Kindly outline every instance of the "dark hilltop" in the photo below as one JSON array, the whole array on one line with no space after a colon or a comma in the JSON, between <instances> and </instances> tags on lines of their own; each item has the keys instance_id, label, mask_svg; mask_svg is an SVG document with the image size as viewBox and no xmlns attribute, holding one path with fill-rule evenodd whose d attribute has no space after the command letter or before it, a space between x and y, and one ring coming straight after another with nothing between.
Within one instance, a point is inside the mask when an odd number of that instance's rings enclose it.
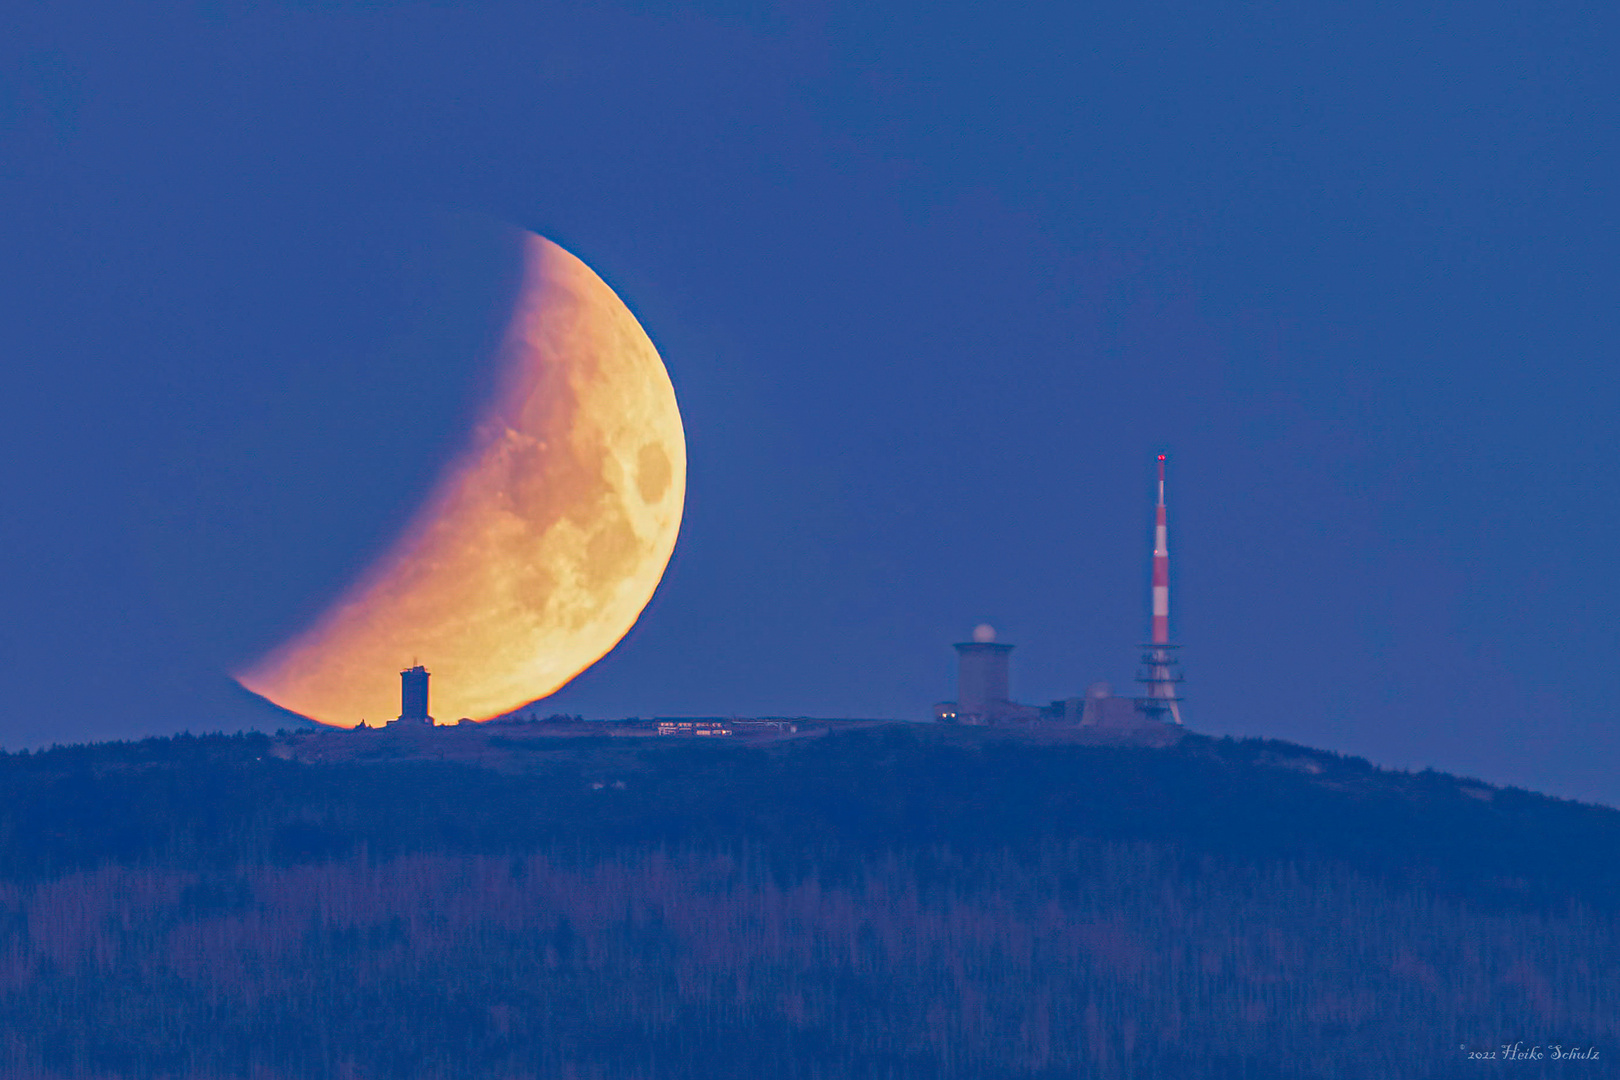
<instances>
[{"instance_id":1,"label":"dark hilltop","mask_svg":"<svg viewBox=\"0 0 1620 1080\"><path fill-rule=\"evenodd\" d=\"M1473 1077L1482 1066L1468 1056L1513 1041L1609 1054L1620 1046L1620 812L1431 772L1409 773L1278 741L1216 739L1177 730L1153 739L1061 736L1055 728L804 721L728 738L626 738L627 727L560 719L474 727L190 737L68 747L0 757L0 1060L15 1077L1272 1077ZM1528 1060L1514 1075L1538 1075L1555 1062Z\"/></svg>"}]
</instances>

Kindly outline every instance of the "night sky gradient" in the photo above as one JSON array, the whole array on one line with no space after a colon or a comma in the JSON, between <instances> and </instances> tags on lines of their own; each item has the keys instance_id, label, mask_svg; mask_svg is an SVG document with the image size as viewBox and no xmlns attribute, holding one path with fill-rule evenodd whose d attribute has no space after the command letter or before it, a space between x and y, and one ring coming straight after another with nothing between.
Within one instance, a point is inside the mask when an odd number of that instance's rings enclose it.
<instances>
[{"instance_id":1,"label":"night sky gradient","mask_svg":"<svg viewBox=\"0 0 1620 1080\"><path fill-rule=\"evenodd\" d=\"M7 748L264 722L266 714L224 677L297 628L389 542L459 442L479 402L517 267L502 221L550 236L594 267L636 312L670 367L688 434L691 474L683 534L659 593L619 649L540 708L595 716L770 713L915 717L953 693L953 643L987 620L1014 644L1014 696L1037 703L1132 678L1146 622L1154 455L1169 453L1173 635L1184 644L1188 725L1203 732L1266 736L1620 805L1620 500L1616 11L1603 3L653 4L20 3L0 35L0 506L0 744Z\"/></svg>"}]
</instances>

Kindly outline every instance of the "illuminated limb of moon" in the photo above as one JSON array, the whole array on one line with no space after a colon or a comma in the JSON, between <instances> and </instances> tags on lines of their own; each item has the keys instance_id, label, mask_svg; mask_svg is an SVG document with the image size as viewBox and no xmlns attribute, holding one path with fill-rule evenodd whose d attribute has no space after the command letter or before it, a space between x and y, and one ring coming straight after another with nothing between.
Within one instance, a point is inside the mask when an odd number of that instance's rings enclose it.
<instances>
[{"instance_id":1,"label":"illuminated limb of moon","mask_svg":"<svg viewBox=\"0 0 1620 1080\"><path fill-rule=\"evenodd\" d=\"M669 375L647 334L615 293L583 262L542 237L524 234L524 282L500 351L497 390L465 450L452 461L400 538L365 575L310 626L237 677L245 687L295 712L345 728L398 715L398 671L419 659L433 674L433 713L444 718L488 719L557 690L612 649L631 628L655 590L672 554L684 506L686 467L684 432Z\"/></svg>"}]
</instances>

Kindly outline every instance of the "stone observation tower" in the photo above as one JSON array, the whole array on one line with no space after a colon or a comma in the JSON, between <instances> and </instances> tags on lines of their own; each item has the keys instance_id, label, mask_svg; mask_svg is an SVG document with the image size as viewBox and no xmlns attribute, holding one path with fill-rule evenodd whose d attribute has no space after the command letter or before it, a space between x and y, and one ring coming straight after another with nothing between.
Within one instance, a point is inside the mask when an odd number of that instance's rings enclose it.
<instances>
[{"instance_id":1,"label":"stone observation tower","mask_svg":"<svg viewBox=\"0 0 1620 1080\"><path fill-rule=\"evenodd\" d=\"M402 711L396 723L432 725L433 721L428 712L430 674L422 665L418 664L401 672L401 689Z\"/></svg>"}]
</instances>

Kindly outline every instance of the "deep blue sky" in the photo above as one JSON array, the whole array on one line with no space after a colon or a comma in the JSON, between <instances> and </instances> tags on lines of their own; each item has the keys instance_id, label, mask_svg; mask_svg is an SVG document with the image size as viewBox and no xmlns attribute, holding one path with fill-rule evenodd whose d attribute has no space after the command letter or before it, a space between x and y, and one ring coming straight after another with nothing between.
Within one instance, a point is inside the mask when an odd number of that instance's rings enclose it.
<instances>
[{"instance_id":1,"label":"deep blue sky","mask_svg":"<svg viewBox=\"0 0 1620 1080\"><path fill-rule=\"evenodd\" d=\"M0 340L4 361L0 745L239 726L252 711L219 675L292 630L389 539L457 441L480 390L513 268L485 218L538 230L579 254L623 294L667 359L687 423L691 474L682 540L659 594L621 647L552 701L555 709L604 716L761 712L916 717L953 692L952 642L987 620L1014 644L1015 696L1038 702L1129 679L1145 627L1152 456L1170 453L1175 636L1185 643L1187 718L1197 730L1273 737L1620 803L1617 444L1616 16L1601 3L776 4L47 4L21 0L0 37Z\"/></svg>"}]
</instances>

